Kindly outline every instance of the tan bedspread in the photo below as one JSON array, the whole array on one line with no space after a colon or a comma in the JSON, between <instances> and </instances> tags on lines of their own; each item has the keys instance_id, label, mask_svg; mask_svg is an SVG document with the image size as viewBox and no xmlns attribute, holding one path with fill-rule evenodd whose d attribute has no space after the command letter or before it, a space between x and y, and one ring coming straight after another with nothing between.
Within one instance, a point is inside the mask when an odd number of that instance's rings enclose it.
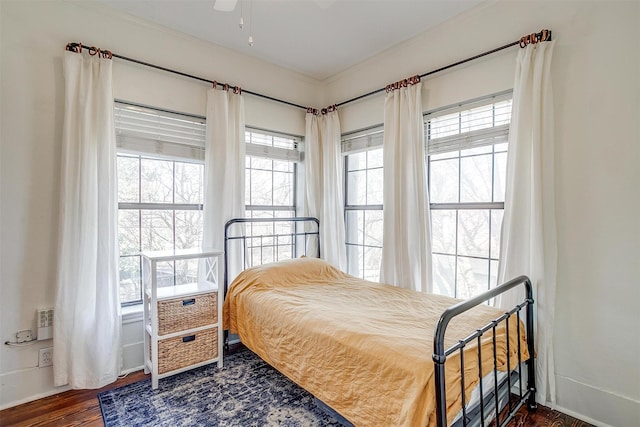
<instances>
[{"instance_id":1,"label":"tan bedspread","mask_svg":"<svg viewBox=\"0 0 640 427\"><path fill-rule=\"evenodd\" d=\"M241 273L230 287L224 306L224 327L238 334L245 345L278 370L337 411L356 426L435 426L435 384L432 358L434 327L442 311L459 301L448 297L419 293L388 285L364 281L341 272L323 261L312 258L302 258L251 268ZM485 306L480 306L452 320L445 339L448 347L500 315L501 311ZM459 351L446 361L448 417L450 423L461 408ZM469 345L465 351L465 383L467 398L478 381L477 345ZM482 337L483 376L493 369L493 349L491 332ZM498 327L496 335L499 369L506 369L506 344L504 328ZM510 325L511 369L517 364L516 318ZM521 349L524 361L528 358L523 327L521 327Z\"/></svg>"}]
</instances>

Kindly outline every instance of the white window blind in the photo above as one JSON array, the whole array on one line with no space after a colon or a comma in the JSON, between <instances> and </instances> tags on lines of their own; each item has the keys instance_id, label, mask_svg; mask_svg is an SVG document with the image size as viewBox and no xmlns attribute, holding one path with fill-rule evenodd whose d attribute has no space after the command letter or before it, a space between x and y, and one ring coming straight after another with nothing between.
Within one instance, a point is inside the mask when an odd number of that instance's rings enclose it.
<instances>
[{"instance_id":1,"label":"white window blind","mask_svg":"<svg viewBox=\"0 0 640 427\"><path fill-rule=\"evenodd\" d=\"M373 148L382 147L383 143L383 126L380 125L375 127L364 130L343 135L342 138L341 149L343 154L357 153L358 152L366 151Z\"/></svg>"},{"instance_id":2,"label":"white window blind","mask_svg":"<svg viewBox=\"0 0 640 427\"><path fill-rule=\"evenodd\" d=\"M425 134L428 142L426 154L431 155L453 151L480 147L508 142L509 125L511 114L511 92L509 92L476 101L469 102L433 112L425 114Z\"/></svg>"},{"instance_id":3,"label":"white window blind","mask_svg":"<svg viewBox=\"0 0 640 427\"><path fill-rule=\"evenodd\" d=\"M277 160L282 160L298 162L301 161L301 153L299 150L302 138L300 136L290 135L254 128L247 127L245 132L246 154L250 156L264 157Z\"/></svg>"},{"instance_id":4,"label":"white window blind","mask_svg":"<svg viewBox=\"0 0 640 427\"><path fill-rule=\"evenodd\" d=\"M116 103L115 108L115 124L118 150L126 152L150 154L156 157L174 159L188 159L196 161L204 161L204 153L206 126L204 118L176 114L135 106Z\"/></svg>"}]
</instances>

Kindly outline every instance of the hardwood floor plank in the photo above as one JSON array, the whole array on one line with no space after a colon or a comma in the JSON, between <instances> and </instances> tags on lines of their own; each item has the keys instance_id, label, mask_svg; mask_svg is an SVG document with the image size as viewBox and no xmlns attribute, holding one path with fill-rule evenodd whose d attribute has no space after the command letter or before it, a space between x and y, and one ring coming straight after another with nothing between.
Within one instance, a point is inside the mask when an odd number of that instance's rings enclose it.
<instances>
[{"instance_id":1,"label":"hardwood floor plank","mask_svg":"<svg viewBox=\"0 0 640 427\"><path fill-rule=\"evenodd\" d=\"M118 380L114 383L97 390L72 390L0 411L0 427L46 427L63 426L104 427L102 417L97 396L100 392L119 387L149 378L143 371L138 371ZM543 406L539 406L537 411L529 412L526 407L521 408L507 427L589 427L589 424Z\"/></svg>"}]
</instances>

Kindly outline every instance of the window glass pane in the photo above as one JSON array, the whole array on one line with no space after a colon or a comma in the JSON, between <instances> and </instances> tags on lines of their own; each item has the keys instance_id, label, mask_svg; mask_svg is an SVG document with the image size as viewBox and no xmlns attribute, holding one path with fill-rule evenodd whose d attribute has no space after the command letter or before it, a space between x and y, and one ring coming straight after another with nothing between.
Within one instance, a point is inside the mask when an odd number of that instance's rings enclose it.
<instances>
[{"instance_id":1,"label":"window glass pane","mask_svg":"<svg viewBox=\"0 0 640 427\"><path fill-rule=\"evenodd\" d=\"M493 145L494 149L494 152L507 152L508 148L508 143L503 143L499 144L495 144Z\"/></svg>"},{"instance_id":2,"label":"window glass pane","mask_svg":"<svg viewBox=\"0 0 640 427\"><path fill-rule=\"evenodd\" d=\"M364 246L364 269L362 277L366 280L373 281L378 281L380 273L380 265L382 252L382 248L370 247Z\"/></svg>"},{"instance_id":3,"label":"window glass pane","mask_svg":"<svg viewBox=\"0 0 640 427\"><path fill-rule=\"evenodd\" d=\"M203 211L199 210L175 210L175 249L185 249L202 248L203 221Z\"/></svg>"},{"instance_id":4,"label":"window glass pane","mask_svg":"<svg viewBox=\"0 0 640 427\"><path fill-rule=\"evenodd\" d=\"M363 272L364 248L363 246L347 244L347 251L348 273L354 276L359 277L363 277Z\"/></svg>"},{"instance_id":5,"label":"window glass pane","mask_svg":"<svg viewBox=\"0 0 640 427\"><path fill-rule=\"evenodd\" d=\"M296 164L292 161L277 160L273 160L273 170L277 171L288 172L294 172L294 164Z\"/></svg>"},{"instance_id":6,"label":"window glass pane","mask_svg":"<svg viewBox=\"0 0 640 427\"><path fill-rule=\"evenodd\" d=\"M121 256L136 254L140 252L140 211L136 210L119 210L118 215L118 230L119 250Z\"/></svg>"},{"instance_id":7,"label":"window glass pane","mask_svg":"<svg viewBox=\"0 0 640 427\"><path fill-rule=\"evenodd\" d=\"M470 298L488 290L489 260L464 257L458 257L457 272L457 298L466 299Z\"/></svg>"},{"instance_id":8,"label":"window glass pane","mask_svg":"<svg viewBox=\"0 0 640 427\"><path fill-rule=\"evenodd\" d=\"M364 236L363 232L364 220L364 212L361 210L348 210L346 213L346 243L362 245L364 244Z\"/></svg>"},{"instance_id":9,"label":"window glass pane","mask_svg":"<svg viewBox=\"0 0 640 427\"><path fill-rule=\"evenodd\" d=\"M458 215L458 254L470 256L485 257L489 257L489 210L459 210Z\"/></svg>"},{"instance_id":10,"label":"window glass pane","mask_svg":"<svg viewBox=\"0 0 640 427\"><path fill-rule=\"evenodd\" d=\"M293 193L293 181L294 177L292 173L282 172L273 172L273 205L290 206L294 204L292 199Z\"/></svg>"},{"instance_id":11,"label":"window glass pane","mask_svg":"<svg viewBox=\"0 0 640 427\"><path fill-rule=\"evenodd\" d=\"M491 189L492 183L491 175L492 171L492 155L481 155L461 159L460 186L460 202L491 202L492 198L492 193Z\"/></svg>"},{"instance_id":12,"label":"window glass pane","mask_svg":"<svg viewBox=\"0 0 640 427\"><path fill-rule=\"evenodd\" d=\"M367 189L366 204L370 205L379 204L383 204L383 168L376 168L374 169L368 169L366 173L367 181L366 185Z\"/></svg>"},{"instance_id":13,"label":"window glass pane","mask_svg":"<svg viewBox=\"0 0 640 427\"><path fill-rule=\"evenodd\" d=\"M251 168L254 169L259 169L271 171L273 168L273 160L265 158L259 157L251 157Z\"/></svg>"},{"instance_id":14,"label":"window glass pane","mask_svg":"<svg viewBox=\"0 0 640 427\"><path fill-rule=\"evenodd\" d=\"M360 153L355 153L347 155L347 171L361 170L366 168L367 161L366 152L358 152Z\"/></svg>"},{"instance_id":15,"label":"window glass pane","mask_svg":"<svg viewBox=\"0 0 640 427\"><path fill-rule=\"evenodd\" d=\"M174 167L175 169L175 203L194 204L203 204L203 183L204 165L202 164L176 162Z\"/></svg>"},{"instance_id":16,"label":"window glass pane","mask_svg":"<svg viewBox=\"0 0 640 427\"><path fill-rule=\"evenodd\" d=\"M378 149L373 149L366 152L367 154L367 168L383 168L383 148L376 148Z\"/></svg>"},{"instance_id":17,"label":"window glass pane","mask_svg":"<svg viewBox=\"0 0 640 427\"><path fill-rule=\"evenodd\" d=\"M432 161L430 165L430 193L431 203L454 203L458 202L459 174L459 160L456 158L448 160Z\"/></svg>"},{"instance_id":18,"label":"window glass pane","mask_svg":"<svg viewBox=\"0 0 640 427\"><path fill-rule=\"evenodd\" d=\"M434 254L432 257L433 265L434 293L448 296L455 297L455 256Z\"/></svg>"},{"instance_id":19,"label":"window glass pane","mask_svg":"<svg viewBox=\"0 0 640 427\"><path fill-rule=\"evenodd\" d=\"M173 203L173 161L170 161L142 158L141 161L141 202L154 203Z\"/></svg>"},{"instance_id":20,"label":"window glass pane","mask_svg":"<svg viewBox=\"0 0 640 427\"><path fill-rule=\"evenodd\" d=\"M157 271L156 275L157 279L157 287L166 287L175 285L174 262L172 261L166 261L164 262L157 262Z\"/></svg>"},{"instance_id":21,"label":"window glass pane","mask_svg":"<svg viewBox=\"0 0 640 427\"><path fill-rule=\"evenodd\" d=\"M117 158L118 195L118 202L139 202L139 158L137 157L119 156Z\"/></svg>"},{"instance_id":22,"label":"window glass pane","mask_svg":"<svg viewBox=\"0 0 640 427\"><path fill-rule=\"evenodd\" d=\"M164 210L143 210L141 213L141 237L142 235L141 245L143 251L150 251L169 250L173 249L173 212Z\"/></svg>"},{"instance_id":23,"label":"window glass pane","mask_svg":"<svg viewBox=\"0 0 640 427\"><path fill-rule=\"evenodd\" d=\"M507 152L503 153L498 153L494 155L494 173L493 177L494 183L494 201L500 202L504 202L505 198L506 180Z\"/></svg>"},{"instance_id":24,"label":"window glass pane","mask_svg":"<svg viewBox=\"0 0 640 427\"><path fill-rule=\"evenodd\" d=\"M273 201L273 190L272 173L271 171L267 171L252 169L251 172L251 205L272 205Z\"/></svg>"},{"instance_id":25,"label":"window glass pane","mask_svg":"<svg viewBox=\"0 0 640 427\"><path fill-rule=\"evenodd\" d=\"M366 170L362 170L360 171L348 172L347 174L348 184L348 190L347 205L366 205Z\"/></svg>"},{"instance_id":26,"label":"window glass pane","mask_svg":"<svg viewBox=\"0 0 640 427\"><path fill-rule=\"evenodd\" d=\"M198 266L199 264L197 259L192 259L188 260L175 260L175 285L179 285L192 283L196 283L198 280Z\"/></svg>"},{"instance_id":27,"label":"window glass pane","mask_svg":"<svg viewBox=\"0 0 640 427\"><path fill-rule=\"evenodd\" d=\"M383 233L383 214L382 210L371 210L367 211L364 211L364 245L371 246L382 247ZM376 265L379 270L379 259Z\"/></svg>"},{"instance_id":28,"label":"window glass pane","mask_svg":"<svg viewBox=\"0 0 640 427\"><path fill-rule=\"evenodd\" d=\"M490 287L492 288L496 286L497 286L498 265L498 261L494 260L490 260Z\"/></svg>"},{"instance_id":29,"label":"window glass pane","mask_svg":"<svg viewBox=\"0 0 640 427\"><path fill-rule=\"evenodd\" d=\"M432 251L434 252L451 254L456 255L456 210L431 210L432 234Z\"/></svg>"},{"instance_id":30,"label":"window glass pane","mask_svg":"<svg viewBox=\"0 0 640 427\"><path fill-rule=\"evenodd\" d=\"M135 256L121 256L119 262L120 273L119 271L120 282L119 295L121 304L140 300L141 296L141 277L140 256Z\"/></svg>"},{"instance_id":31,"label":"window glass pane","mask_svg":"<svg viewBox=\"0 0 640 427\"><path fill-rule=\"evenodd\" d=\"M494 259L498 259L500 252L500 241L502 224L504 211L500 209L498 210L491 210L491 246L490 257Z\"/></svg>"}]
</instances>

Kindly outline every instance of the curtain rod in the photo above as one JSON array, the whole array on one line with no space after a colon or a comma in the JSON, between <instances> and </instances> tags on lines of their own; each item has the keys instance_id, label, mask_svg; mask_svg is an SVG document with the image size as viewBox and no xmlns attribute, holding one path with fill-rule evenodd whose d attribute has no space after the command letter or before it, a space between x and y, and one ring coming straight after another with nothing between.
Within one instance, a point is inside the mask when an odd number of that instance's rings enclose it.
<instances>
[{"instance_id":1,"label":"curtain rod","mask_svg":"<svg viewBox=\"0 0 640 427\"><path fill-rule=\"evenodd\" d=\"M66 50L75 51L83 49L87 49L91 52L109 52L109 55L116 58L152 68L164 71L211 84L217 84L224 87L226 86L235 91L241 89L243 93L245 93L266 99L306 110L307 107L287 101L241 88L238 86L218 82L165 67L153 64L107 51L101 51L97 48L85 45L81 43L68 43L66 49Z\"/></svg>"},{"instance_id":2,"label":"curtain rod","mask_svg":"<svg viewBox=\"0 0 640 427\"><path fill-rule=\"evenodd\" d=\"M419 78L423 78L437 73L489 55L505 49L518 45L522 48L529 44L534 44L543 41L551 41L552 32L549 30L542 30L538 33L534 33L522 37L518 40L479 54L459 61L422 74L418 75ZM386 91L386 87L384 87L347 100L336 104L337 107L360 100L364 98L381 92Z\"/></svg>"},{"instance_id":3,"label":"curtain rod","mask_svg":"<svg viewBox=\"0 0 640 427\"><path fill-rule=\"evenodd\" d=\"M113 57L185 77L212 84L216 83L238 91L240 87L214 81L209 79L193 75L128 57L99 49L95 47L85 45L81 43L67 43L66 50L78 52L84 48L89 50L92 55L96 54L100 55L108 52L109 57ZM524 36L517 41L513 42L459 61L419 75L422 78L463 64L517 45L524 47L529 44L533 44L544 41L550 41L552 32L545 29L538 33L534 33ZM242 88L242 92L276 102L303 109L308 111L308 107L273 97L248 90ZM369 96L385 91L387 87L378 89L336 104L334 108L342 106L362 99Z\"/></svg>"}]
</instances>

